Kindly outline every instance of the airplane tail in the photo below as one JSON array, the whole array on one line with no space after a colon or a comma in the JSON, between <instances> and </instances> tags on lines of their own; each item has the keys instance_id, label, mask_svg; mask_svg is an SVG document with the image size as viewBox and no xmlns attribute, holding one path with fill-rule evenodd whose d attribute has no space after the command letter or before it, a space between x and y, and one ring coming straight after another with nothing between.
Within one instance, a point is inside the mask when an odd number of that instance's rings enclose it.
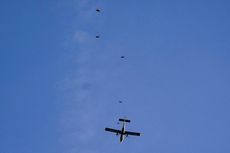
<instances>
[{"instance_id":1,"label":"airplane tail","mask_svg":"<svg viewBox=\"0 0 230 153\"><path fill-rule=\"evenodd\" d=\"M124 122L130 123L131 121L127 119L125 119L119 118L119 121Z\"/></svg>"}]
</instances>

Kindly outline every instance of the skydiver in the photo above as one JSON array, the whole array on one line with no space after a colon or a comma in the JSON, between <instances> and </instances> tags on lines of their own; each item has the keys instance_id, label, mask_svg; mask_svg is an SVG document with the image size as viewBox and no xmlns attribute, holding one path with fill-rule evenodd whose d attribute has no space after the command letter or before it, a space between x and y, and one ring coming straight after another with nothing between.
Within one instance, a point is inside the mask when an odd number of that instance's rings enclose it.
<instances>
[{"instance_id":1,"label":"skydiver","mask_svg":"<svg viewBox=\"0 0 230 153\"><path fill-rule=\"evenodd\" d=\"M101 11L101 10L97 8L96 11L96 12L100 13Z\"/></svg>"}]
</instances>

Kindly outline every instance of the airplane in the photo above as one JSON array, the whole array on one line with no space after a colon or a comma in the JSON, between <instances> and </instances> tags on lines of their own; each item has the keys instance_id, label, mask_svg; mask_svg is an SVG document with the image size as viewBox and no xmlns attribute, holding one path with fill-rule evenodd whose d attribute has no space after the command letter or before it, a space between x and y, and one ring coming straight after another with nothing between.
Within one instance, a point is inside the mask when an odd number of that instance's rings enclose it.
<instances>
[{"instance_id":1,"label":"airplane","mask_svg":"<svg viewBox=\"0 0 230 153\"><path fill-rule=\"evenodd\" d=\"M120 118L119 121L123 123L122 128L121 130L114 129L110 128L105 128L105 131L116 133L116 135L120 135L120 143L123 142L123 141L126 135L127 138L128 135L137 136L141 136L141 134L137 132L126 131L125 128L125 123L130 123L131 121L127 119L124 119Z\"/></svg>"}]
</instances>

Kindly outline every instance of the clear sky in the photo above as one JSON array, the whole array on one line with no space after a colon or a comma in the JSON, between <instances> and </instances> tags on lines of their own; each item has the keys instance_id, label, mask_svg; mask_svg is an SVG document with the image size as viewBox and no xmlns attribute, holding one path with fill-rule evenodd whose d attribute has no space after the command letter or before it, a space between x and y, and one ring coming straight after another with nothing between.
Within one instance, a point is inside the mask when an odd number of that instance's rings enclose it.
<instances>
[{"instance_id":1,"label":"clear sky","mask_svg":"<svg viewBox=\"0 0 230 153\"><path fill-rule=\"evenodd\" d=\"M0 137L0 153L7 153L141 153L145 152L158 153L230 153L230 110L230 27L230 2L226 0L158 0L150 1L128 0L124 1L86 0L2 0L0 7ZM127 130L143 132L143 137L129 137L120 145L118 137L111 133L104 132L104 127L121 128L116 124L119 117L127 116L132 122L127 126ZM94 12L97 7L101 8L101 14ZM101 35L100 39L94 38L97 34ZM124 59L119 58L124 55ZM123 103L119 104L120 99Z\"/></svg>"}]
</instances>

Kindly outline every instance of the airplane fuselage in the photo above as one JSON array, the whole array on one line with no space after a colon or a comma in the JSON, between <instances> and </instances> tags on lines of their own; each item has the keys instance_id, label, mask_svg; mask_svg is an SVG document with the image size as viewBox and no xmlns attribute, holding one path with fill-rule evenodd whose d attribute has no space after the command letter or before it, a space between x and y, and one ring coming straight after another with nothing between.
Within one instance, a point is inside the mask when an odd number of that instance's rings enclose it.
<instances>
[{"instance_id":1,"label":"airplane fuselage","mask_svg":"<svg viewBox=\"0 0 230 153\"><path fill-rule=\"evenodd\" d=\"M124 140L125 136L125 123L123 123L120 136L120 142L122 142Z\"/></svg>"}]
</instances>

